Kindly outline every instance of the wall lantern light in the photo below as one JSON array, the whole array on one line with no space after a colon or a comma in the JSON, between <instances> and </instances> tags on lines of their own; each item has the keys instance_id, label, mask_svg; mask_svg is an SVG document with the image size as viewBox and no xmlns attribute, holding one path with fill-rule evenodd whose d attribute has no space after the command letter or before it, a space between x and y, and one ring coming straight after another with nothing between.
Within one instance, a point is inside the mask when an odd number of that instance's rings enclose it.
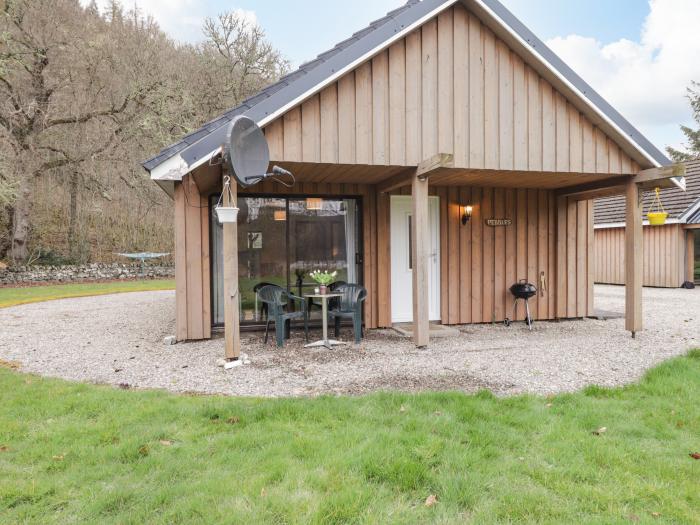
<instances>
[{"instance_id":1,"label":"wall lantern light","mask_svg":"<svg viewBox=\"0 0 700 525\"><path fill-rule=\"evenodd\" d=\"M273 214L273 217L275 221L285 221L286 219L286 210L275 210Z\"/></svg>"},{"instance_id":2,"label":"wall lantern light","mask_svg":"<svg viewBox=\"0 0 700 525\"><path fill-rule=\"evenodd\" d=\"M463 205L465 206L460 206L461 216L461 221L462 225L466 225L469 220L471 219L473 210L473 206L471 205Z\"/></svg>"}]
</instances>

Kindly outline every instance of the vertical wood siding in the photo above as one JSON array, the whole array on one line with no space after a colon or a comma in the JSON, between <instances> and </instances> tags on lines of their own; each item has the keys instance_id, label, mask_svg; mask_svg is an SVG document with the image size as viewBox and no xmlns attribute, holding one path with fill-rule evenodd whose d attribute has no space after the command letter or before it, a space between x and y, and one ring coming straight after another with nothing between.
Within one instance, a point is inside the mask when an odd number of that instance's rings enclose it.
<instances>
[{"instance_id":1,"label":"vertical wood siding","mask_svg":"<svg viewBox=\"0 0 700 525\"><path fill-rule=\"evenodd\" d=\"M660 226L643 226L643 286L678 288L686 279L686 241L685 232L678 224ZM624 228L595 229L595 241L593 255L595 262L595 282L607 284L624 284L625 279L624 266Z\"/></svg>"},{"instance_id":2,"label":"vertical wood siding","mask_svg":"<svg viewBox=\"0 0 700 525\"><path fill-rule=\"evenodd\" d=\"M178 340L206 339L211 337L209 232L208 201L207 196L201 196L191 175L186 175L181 183L176 183L174 203L176 280L176 336Z\"/></svg>"},{"instance_id":3,"label":"vertical wood siding","mask_svg":"<svg viewBox=\"0 0 700 525\"><path fill-rule=\"evenodd\" d=\"M593 203L563 200L561 211L552 191L542 190L466 187L445 187L431 187L430 193L440 197L441 303L441 323L446 324L462 324L503 321L507 317L513 319L513 298L508 288L520 279L526 279L541 289L541 274L544 273L545 288L529 301L533 319L575 318L593 315L593 260L590 255L593 241ZM472 219L465 225L461 224L460 207L463 203L474 206ZM490 218L511 218L512 225L505 227L488 227L484 221ZM525 319L525 308L519 305L514 319ZM386 268L386 283L390 283L390 264ZM390 320L390 306L381 318ZM380 236L378 241L388 246L389 240ZM410 188L403 188L398 194L410 194Z\"/></svg>"},{"instance_id":4,"label":"vertical wood siding","mask_svg":"<svg viewBox=\"0 0 700 525\"><path fill-rule=\"evenodd\" d=\"M533 282L541 291L530 302L532 316L536 319L550 319L560 317L581 317L592 314L592 259L589 249L592 239L592 206L586 202L578 203L555 199L552 191L451 186L430 188L430 194L440 196L441 294L441 317L444 324L499 322L506 318L524 319L524 308L519 307L514 317L509 286L521 278ZM177 329L178 340L209 338L211 323L210 300L208 199L200 195L191 177L187 176L175 189ZM365 323L368 328L391 326L391 282L389 195L377 193L375 186L355 184L301 183L290 190L268 180L253 188L241 189L240 193L333 195L359 197L362 203L363 274L368 296L365 305ZM474 206L472 219L465 225L461 224L460 207L463 203ZM489 227L483 221L494 218L512 218L512 225L505 227ZM410 194L410 188L404 188L397 193ZM543 278L547 289L542 289Z\"/></svg>"},{"instance_id":5,"label":"vertical wood siding","mask_svg":"<svg viewBox=\"0 0 700 525\"><path fill-rule=\"evenodd\" d=\"M610 139L474 16L460 5L449 9L358 67L267 126L265 131L271 146L272 160L279 161L339 162L350 164L394 165L414 165L437 152L454 153L457 168L584 173L636 173L639 167Z\"/></svg>"}]
</instances>

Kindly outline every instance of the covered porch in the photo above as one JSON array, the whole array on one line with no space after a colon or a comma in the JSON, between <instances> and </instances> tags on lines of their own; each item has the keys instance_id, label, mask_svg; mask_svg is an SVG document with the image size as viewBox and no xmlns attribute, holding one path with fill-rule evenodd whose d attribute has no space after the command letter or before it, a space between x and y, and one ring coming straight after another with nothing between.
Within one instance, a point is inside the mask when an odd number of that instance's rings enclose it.
<instances>
[{"instance_id":1,"label":"covered porch","mask_svg":"<svg viewBox=\"0 0 700 525\"><path fill-rule=\"evenodd\" d=\"M580 318L593 315L593 223L590 195L623 191L630 193L632 222L642 225L638 194L651 184L667 184L674 170L647 170L635 176L600 174L545 173L455 169L450 154L438 154L411 168L403 166L373 166L286 162L279 163L294 173L298 181L291 189L271 181L240 191L236 197L244 210L248 202L255 203L258 221L262 210L267 207L267 228L279 225L277 239L272 231L264 232L249 221L222 227L212 220L211 208L221 190L222 165L213 164L187 175L174 194L185 216L182 232L210 230L195 249L202 250L201 277L196 277L197 264L180 264L178 287L186 297L187 332L181 333L183 323L178 323L178 339L206 339L205 330L222 326L227 334L226 355L235 359L240 353L240 330L255 327L260 313L252 287L268 278L266 272L251 273L256 263L250 254L265 251L284 261L280 284L300 294L311 285L304 276L318 260L319 265L335 264L344 280L363 284L369 290L363 313L365 328L388 328L398 321L414 323L410 332L417 347L428 345L430 321L450 325L524 320L525 312L522 304L514 311L509 287L522 278L539 288L530 305L534 320ZM628 284L627 328L632 334L641 329L641 283L635 283L633 267ZM227 261L238 277L228 274L238 300L229 301L230 313L226 317ZM408 204L407 214L410 218L400 234L395 211L398 203ZM309 215L295 222L293 207L327 216L315 225ZM398 281L397 260L404 253L407 259L409 281ZM198 199L207 213L194 211L186 203ZM634 227L629 229L630 249L635 253L636 234ZM237 249L226 251L224 239L235 238ZM305 256L290 256L290 246ZM406 319L406 293L411 304ZM627 258L634 267L637 256ZM204 303L208 291L210 308ZM318 242L321 231L326 241ZM203 312L198 324L196 312ZM201 293L195 283L202 282ZM318 232L311 235L304 228Z\"/></svg>"}]
</instances>

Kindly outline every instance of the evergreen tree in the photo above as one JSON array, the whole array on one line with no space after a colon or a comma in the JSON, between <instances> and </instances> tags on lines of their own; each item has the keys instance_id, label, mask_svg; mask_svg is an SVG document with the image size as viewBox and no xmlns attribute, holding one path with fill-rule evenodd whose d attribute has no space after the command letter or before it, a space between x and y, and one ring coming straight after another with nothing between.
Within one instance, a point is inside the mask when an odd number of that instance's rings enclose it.
<instances>
[{"instance_id":1,"label":"evergreen tree","mask_svg":"<svg viewBox=\"0 0 700 525\"><path fill-rule=\"evenodd\" d=\"M685 151L677 150L671 147L666 148L668 153L674 161L683 162L700 159L700 83L693 81L691 86L688 90L688 97L692 109L695 122L699 125L698 129L692 129L691 127L680 125L681 129L686 138Z\"/></svg>"}]
</instances>

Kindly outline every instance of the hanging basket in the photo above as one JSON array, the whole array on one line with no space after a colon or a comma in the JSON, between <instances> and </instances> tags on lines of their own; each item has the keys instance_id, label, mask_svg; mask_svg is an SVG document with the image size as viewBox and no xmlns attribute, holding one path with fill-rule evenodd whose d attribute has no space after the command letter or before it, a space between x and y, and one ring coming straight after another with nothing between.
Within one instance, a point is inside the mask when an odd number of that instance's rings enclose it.
<instances>
[{"instance_id":1,"label":"hanging basket","mask_svg":"<svg viewBox=\"0 0 700 525\"><path fill-rule=\"evenodd\" d=\"M649 221L649 225L656 226L664 225L669 214L665 212L649 212L647 215Z\"/></svg>"},{"instance_id":2,"label":"hanging basket","mask_svg":"<svg viewBox=\"0 0 700 525\"><path fill-rule=\"evenodd\" d=\"M230 186L231 183L229 175L224 178L224 187L221 195L215 207L215 211L219 222L223 224L226 223L236 223L239 208L235 206L226 206L222 205L222 200L225 193L227 193L229 203L234 203L233 195Z\"/></svg>"},{"instance_id":3,"label":"hanging basket","mask_svg":"<svg viewBox=\"0 0 700 525\"><path fill-rule=\"evenodd\" d=\"M655 196L650 206L647 216L650 226L660 226L665 224L668 214L665 210L661 202L660 195L660 189L657 187L655 190Z\"/></svg>"},{"instance_id":4,"label":"hanging basket","mask_svg":"<svg viewBox=\"0 0 700 525\"><path fill-rule=\"evenodd\" d=\"M216 206L215 211L217 215L217 218L220 223L236 223L239 209L238 207L232 207Z\"/></svg>"}]
</instances>

